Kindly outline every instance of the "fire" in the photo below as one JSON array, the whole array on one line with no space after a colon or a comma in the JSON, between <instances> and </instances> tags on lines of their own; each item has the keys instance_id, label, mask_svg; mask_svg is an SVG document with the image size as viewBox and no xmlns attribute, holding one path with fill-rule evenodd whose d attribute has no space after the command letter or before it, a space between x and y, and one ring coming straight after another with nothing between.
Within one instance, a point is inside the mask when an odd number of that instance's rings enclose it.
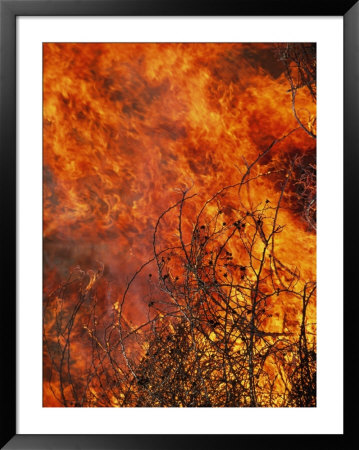
<instances>
[{"instance_id":1,"label":"fire","mask_svg":"<svg viewBox=\"0 0 359 450\"><path fill-rule=\"evenodd\" d=\"M315 186L316 113L315 48L308 44L53 44L43 46L44 246L44 406L314 406L316 323L315 284L316 275ZM294 390L299 381L308 389L305 393ZM178 385L178 392L168 395L170 386Z\"/></svg>"}]
</instances>

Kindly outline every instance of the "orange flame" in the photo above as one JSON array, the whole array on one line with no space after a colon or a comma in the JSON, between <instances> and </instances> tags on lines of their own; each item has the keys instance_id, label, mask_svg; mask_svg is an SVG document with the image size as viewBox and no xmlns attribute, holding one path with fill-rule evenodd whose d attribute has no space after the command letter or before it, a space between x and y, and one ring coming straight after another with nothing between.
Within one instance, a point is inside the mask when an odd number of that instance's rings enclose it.
<instances>
[{"instance_id":1,"label":"orange flame","mask_svg":"<svg viewBox=\"0 0 359 450\"><path fill-rule=\"evenodd\" d=\"M270 339L275 333L298 334L301 326L302 300L284 291L294 281L299 291L316 278L316 233L303 212L316 198L304 187L304 179L313 175L315 169L315 140L299 125L292 108L292 95L284 66L275 55L275 44L61 44L43 44L44 230L44 292L45 302L65 279L71 286L63 284L72 304L76 306L75 285L82 292L85 306L92 291L96 288L103 301L95 307L98 321L121 310L121 299L128 282L141 265L153 256L153 233L158 217L180 198L179 193L189 189L198 195L186 204L183 227L184 240L189 241L193 232L193 222L203 203L226 186L235 185L244 175L250 164L263 153L250 175L250 184L244 185L238 200L238 189L229 189L223 197L207 205L205 216L208 220L221 210L221 219L224 228L236 221L237 213L276 205L282 195L281 208L277 211L276 223L282 227L275 236L276 250L266 261L262 272L268 277L267 292L274 287L269 281L271 272L278 271L278 295L268 299L261 329ZM149 280L147 271L131 292L131 299L124 305L122 313L132 331L147 319ZM63 345L61 335L58 342L48 339L44 348L44 406L58 406L67 393L61 391L58 383L50 383L51 349ZM297 89L296 112L309 132L315 133L316 110L310 93L303 89ZM178 213L174 211L162 219L159 247L173 246L178 238L176 224ZM61 314L66 318L60 298L53 302L44 317L45 330L50 335ZM89 323L90 305L87 310L81 309L82 332L76 331L88 350L95 325ZM72 349L74 371L85 373L90 362L83 358L84 348L77 344ZM246 267L250 264L241 245L232 241L227 250ZM312 328L311 341L315 341L316 308L314 300L307 307L307 322ZM276 373L278 389L284 389L285 376L278 373L274 359L265 361L267 373ZM165 262L171 280L181 277L175 254L172 262ZM265 250L265 238L259 238L253 251L256 258ZM226 277L241 277L242 272L228 264L225 269ZM110 393L110 405L119 406L122 400ZM290 356L284 357L286 367L297 364ZM218 337L214 328L208 335L213 342ZM247 271L248 283L254 281L255 274ZM247 237L255 231L248 220ZM270 233L269 225L263 224L263 234ZM236 302L245 301L236 293ZM302 166L314 168L304 173ZM282 191L288 177L288 189ZM286 261L285 269L279 265ZM269 153L265 151L274 143Z\"/></svg>"}]
</instances>

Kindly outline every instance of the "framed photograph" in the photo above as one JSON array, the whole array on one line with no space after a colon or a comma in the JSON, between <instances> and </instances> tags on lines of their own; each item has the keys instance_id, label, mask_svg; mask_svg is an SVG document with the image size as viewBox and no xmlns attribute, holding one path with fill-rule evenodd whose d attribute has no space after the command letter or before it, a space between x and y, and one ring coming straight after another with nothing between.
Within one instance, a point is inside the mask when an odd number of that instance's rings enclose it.
<instances>
[{"instance_id":1,"label":"framed photograph","mask_svg":"<svg viewBox=\"0 0 359 450\"><path fill-rule=\"evenodd\" d=\"M344 446L353 429L354 419L344 415L344 286L350 291L355 269L343 270L344 204L348 202L346 232L356 236L352 194L357 166L354 149L358 141L358 6L353 0L329 7L321 3L290 5L284 2L229 5L157 1L1 1L1 160L3 191L4 314L3 338L4 410L2 445L6 448L195 448L204 443L209 448L253 443L289 446L294 437L300 445ZM355 311L346 303L346 343L353 340ZM352 358L346 358L345 374L353 373Z\"/></svg>"}]
</instances>

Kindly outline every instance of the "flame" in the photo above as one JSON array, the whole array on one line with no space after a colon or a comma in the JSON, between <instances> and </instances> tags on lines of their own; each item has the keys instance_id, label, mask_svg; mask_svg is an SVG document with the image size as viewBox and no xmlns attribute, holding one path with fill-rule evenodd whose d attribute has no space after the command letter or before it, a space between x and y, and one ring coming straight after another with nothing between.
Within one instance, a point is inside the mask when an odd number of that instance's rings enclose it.
<instances>
[{"instance_id":1,"label":"flame","mask_svg":"<svg viewBox=\"0 0 359 450\"><path fill-rule=\"evenodd\" d=\"M52 44L43 47L44 235L44 406L82 406L83 402L74 392L75 382L61 384L59 367L71 366L72 374L80 379L91 370L91 354L99 349L108 357L112 338L101 340L98 336L111 334L104 324L111 324L114 335L122 319L130 341L144 322L163 324L170 336L178 330L168 318L163 296L155 284L162 281L172 286L184 283L183 258L177 250L165 251L178 245L178 208L167 210L183 196L197 195L183 203L183 242L194 242L194 221L205 203L197 238L205 240L206 233L218 233L218 241L208 240L205 264L213 264L210 258L237 227L237 221L244 225L225 248L228 259L221 261L221 280L235 280L247 286L256 284L256 271L263 273L262 296L268 295L258 335L267 341L258 345L258 353L280 337L282 347L305 327L309 332L307 340L315 348L316 294L310 296L303 326L303 299L291 291L302 292L316 279L316 238L313 219L315 196L315 143L316 109L310 92L304 88L296 88L296 117L293 113L292 95L285 66L276 57L277 46L270 44ZM282 353L268 356L261 370L269 374L267 379L258 375L257 391L272 383L270 393L258 397L258 403L280 405L289 379L297 364L296 355ZM129 395L111 388L105 393L100 380L89 379L86 406L123 406ZM133 360L153 350L143 337L141 343L131 341L125 354ZM208 336L199 338L196 345L210 356L208 341L219 342L223 335L215 329L207 329ZM250 308L243 290L235 291L223 288L231 298L231 308ZM133 284L132 279L145 262L153 259L153 234L158 223L158 268L154 261L146 265ZM254 240L251 263L244 243ZM231 350L240 354L244 344L238 339ZM226 311L220 311L218 321L227 321ZM271 233L272 227L277 227L270 244L265 240ZM179 406L186 406L178 396L173 402ZM232 260L241 262L243 269L232 264ZM239 193L237 184L241 178L244 182ZM258 159L246 178L249 165ZM119 364L117 377L125 369ZM218 195L225 186L234 186ZM260 261L263 253L267 256L261 266ZM278 400L268 400L276 392ZM66 338L73 337L71 348ZM131 292L125 291L131 283Z\"/></svg>"}]
</instances>

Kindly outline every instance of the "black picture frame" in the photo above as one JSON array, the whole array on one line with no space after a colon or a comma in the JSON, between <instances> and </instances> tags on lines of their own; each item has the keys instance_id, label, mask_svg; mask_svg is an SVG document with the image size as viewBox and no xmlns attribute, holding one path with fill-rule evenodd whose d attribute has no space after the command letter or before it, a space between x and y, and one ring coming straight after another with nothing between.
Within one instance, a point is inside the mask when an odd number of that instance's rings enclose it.
<instances>
[{"instance_id":1,"label":"black picture frame","mask_svg":"<svg viewBox=\"0 0 359 450\"><path fill-rule=\"evenodd\" d=\"M350 357L350 345L354 342L355 320L355 293L353 284L356 279L357 264L349 260L357 245L358 237L355 214L358 203L355 190L359 165L358 139L359 131L359 7L357 0L349 0L332 3L321 0L303 0L299 2L256 0L223 1L173 0L0 0L0 49L1 53L0 118L1 222L2 278L1 373L3 379L1 393L2 422L0 443L4 449L139 449L225 448L230 447L236 448L252 446L271 448L284 448L293 447L316 448L325 441L325 448L350 448L349 443L354 434L355 416L347 411L354 404L352 382L356 373L355 358ZM344 22L344 233L347 237L344 242L344 254L345 260L344 283L346 297L344 315L345 319L345 349L344 435L336 435L182 435L16 435L16 225L16 17L21 16L300 16L343 16Z\"/></svg>"}]
</instances>

